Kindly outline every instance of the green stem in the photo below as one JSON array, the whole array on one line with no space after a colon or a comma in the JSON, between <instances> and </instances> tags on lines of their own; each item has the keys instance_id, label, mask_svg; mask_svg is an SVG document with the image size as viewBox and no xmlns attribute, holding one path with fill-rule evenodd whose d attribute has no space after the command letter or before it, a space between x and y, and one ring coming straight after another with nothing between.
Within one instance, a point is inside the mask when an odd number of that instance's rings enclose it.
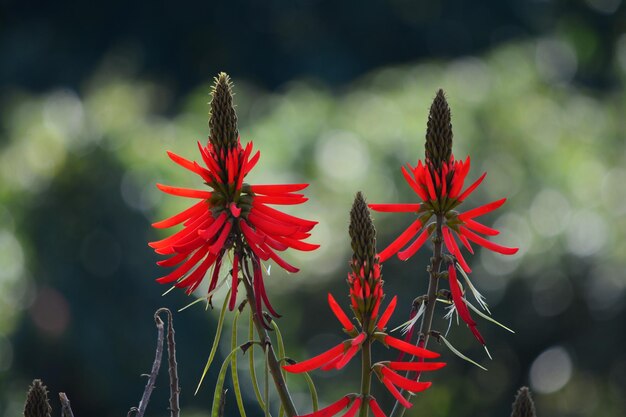
<instances>
[{"instance_id":1,"label":"green stem","mask_svg":"<svg viewBox=\"0 0 626 417\"><path fill-rule=\"evenodd\" d=\"M272 345L271 340L265 328L261 322L262 318L258 317L256 313L256 303L252 287L248 279L245 275L243 281L246 291L247 298L251 311L253 312L252 317L259 338L262 343L267 354L269 369L274 381L275 386L282 404L285 410L287 417L295 417L297 412L292 400L281 371L281 368ZM269 404L266 404L266 409L269 409Z\"/></svg>"},{"instance_id":2,"label":"green stem","mask_svg":"<svg viewBox=\"0 0 626 417\"><path fill-rule=\"evenodd\" d=\"M371 340L369 336L362 346L362 372L361 391L362 401L360 409L359 417L367 417L369 408L367 399L370 393L371 381Z\"/></svg>"},{"instance_id":3,"label":"green stem","mask_svg":"<svg viewBox=\"0 0 626 417\"><path fill-rule=\"evenodd\" d=\"M438 286L439 271L442 263L443 238L442 229L444 216L440 214L436 214L436 228L435 233L432 239L433 245L433 255L429 269L429 276L428 297L426 301L426 308L421 323L418 344L419 347L426 348L428 343L435 309ZM389 417L403 417L405 408L397 400ZM409 402L413 394L405 391L401 391L402 394ZM417 381L420 375L418 373Z\"/></svg>"}]
</instances>

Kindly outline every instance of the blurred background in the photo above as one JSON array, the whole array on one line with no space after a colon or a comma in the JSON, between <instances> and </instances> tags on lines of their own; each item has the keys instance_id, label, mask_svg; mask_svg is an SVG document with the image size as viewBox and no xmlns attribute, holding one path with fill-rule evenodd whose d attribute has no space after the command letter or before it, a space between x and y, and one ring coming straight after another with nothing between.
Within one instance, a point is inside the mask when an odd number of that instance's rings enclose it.
<instances>
[{"instance_id":1,"label":"blurred background","mask_svg":"<svg viewBox=\"0 0 626 417\"><path fill-rule=\"evenodd\" d=\"M156 334L151 314L161 305L177 311L194 299L154 283L161 273L146 242L163 236L149 225L186 207L189 202L160 194L155 182L191 187L201 186L198 178L174 165L165 155L167 149L194 160L197 140L207 140L208 92L214 75L223 70L233 75L242 140L253 140L263 157L249 180L255 183L307 181L309 203L285 211L320 221L310 241L323 244L317 252L286 254L303 272L291 276L275 267L267 281L271 298L283 316L280 322L290 356L302 360L337 342L342 336L324 301L329 290L347 306L348 214L356 190L363 190L370 202L413 202L416 198L401 176L400 165L421 159L428 109L437 88L445 88L452 109L456 157L472 156L471 181L487 170L487 179L465 206L470 208L506 196L509 202L485 221L503 231L496 242L521 247L518 255L507 257L480 250L470 261L476 286L485 293L495 318L516 330L513 335L483 321L479 324L494 358L490 362L464 326L453 326L449 338L455 346L490 369L487 373L464 362L438 345L449 366L433 375L434 387L419 397L407 416L508 416L514 393L521 384L531 386L540 416L626 416L626 143L626 13L622 0L514 0L465 2L459 0L342 2L327 0L196 2L57 2L1 0L0 5L0 416L20 416L28 384L34 378L44 378L58 416L57 392L67 392L77 417L121 416L138 403L153 359ZM208 416L220 358L215 362L199 395L192 395L210 349L219 312L198 304L175 315L184 415ZM400 294L400 304L392 328L406 320L411 300L426 291L426 251L406 263L391 259L385 267L386 292ZM359 388L357 362L340 373L314 373L324 404ZM375 214L380 250L411 222L411 216ZM165 415L169 391L164 368L147 415ZM311 411L305 382L292 376L294 396L301 412ZM250 416L259 415L242 360L241 377ZM391 396L376 382L373 390L388 411ZM233 395L228 396L226 416L237 416ZM229 349L229 315L221 358ZM441 310L435 326L445 329Z\"/></svg>"}]
</instances>

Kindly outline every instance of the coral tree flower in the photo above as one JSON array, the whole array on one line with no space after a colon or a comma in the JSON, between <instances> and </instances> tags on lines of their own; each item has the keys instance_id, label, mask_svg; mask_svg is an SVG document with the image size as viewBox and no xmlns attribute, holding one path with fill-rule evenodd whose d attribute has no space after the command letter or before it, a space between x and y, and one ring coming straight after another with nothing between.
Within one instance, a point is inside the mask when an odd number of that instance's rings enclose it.
<instances>
[{"instance_id":1,"label":"coral tree flower","mask_svg":"<svg viewBox=\"0 0 626 417\"><path fill-rule=\"evenodd\" d=\"M351 220L349 230L353 252L353 256L350 263L351 271L348 275L350 301L355 320L351 320L332 295L328 294L328 303L334 315L350 338L324 352L305 361L282 366L286 370L295 374L320 369L326 371L343 368L367 344L376 341L387 347L420 359L420 362L380 362L372 366L372 371L376 373L381 381L394 396L402 398L401 402L406 408L412 405L399 394L396 386L415 393L424 390L430 386L430 382L413 382L399 375L394 370L434 370L445 366L442 362L431 363L422 361L439 357L438 353L411 344L386 334L386 326L396 306L397 300L395 296L380 315L380 306L384 296L380 260L375 248L375 238L376 232L363 196L358 192L350 214ZM353 415L356 400L370 408L376 417L385 417L373 396L365 395L357 396L352 403L353 393L327 407L307 415L315 417L331 417L352 404L344 416Z\"/></svg>"},{"instance_id":2,"label":"coral tree flower","mask_svg":"<svg viewBox=\"0 0 626 417\"><path fill-rule=\"evenodd\" d=\"M470 253L474 254L473 243L493 251L507 255L515 254L518 249L500 245L488 240L484 236L496 236L498 231L480 223L474 219L498 209L506 200L504 198L461 213L455 209L469 197L485 178L485 172L473 183L464 189L465 181L470 169L470 160L469 156L464 160L455 160L452 154L452 127L450 121L450 111L442 90L439 90L431 107L426 136L426 149L425 162L419 161L415 168L409 164L401 169L405 180L421 200L421 203L401 204L370 204L371 209L382 212L413 212L419 217L384 250L380 254L381 263L397 253L399 259L406 260L415 254L432 234L436 227L436 222L428 223L432 216L440 216L444 219L442 228L444 243L449 253L455 256L464 270L469 273L471 271L461 252L459 241ZM405 247L411 239L415 240Z\"/></svg>"},{"instance_id":3,"label":"coral tree flower","mask_svg":"<svg viewBox=\"0 0 626 417\"><path fill-rule=\"evenodd\" d=\"M200 200L189 208L167 219L153 224L154 228L168 228L183 224L182 229L166 238L150 243L155 252L170 257L157 263L161 266L174 267L173 271L157 279L162 284L174 283L176 287L185 288L188 295L198 287L209 270L212 269L208 299L221 284L220 273L225 255L232 251L231 290L229 309L233 310L236 303L240 272L248 281L256 299L257 314L262 317L261 310L264 304L273 315L277 316L269 301L265 290L261 262L271 260L288 272L298 272L297 268L286 262L278 253L290 248L303 251L312 251L320 246L304 242L316 222L295 217L274 209L270 205L289 205L300 204L308 200L299 192L309 184L261 185L251 185L243 181L259 160L260 152L254 153L252 141L242 147L237 129L237 119L232 103L231 85L228 76L222 72L217 79L212 95L210 124L211 132L207 146L198 143L201 162L191 161L169 151L168 156L176 163L201 177L208 187L204 189L191 189L157 184L158 188L167 194Z\"/></svg>"}]
</instances>

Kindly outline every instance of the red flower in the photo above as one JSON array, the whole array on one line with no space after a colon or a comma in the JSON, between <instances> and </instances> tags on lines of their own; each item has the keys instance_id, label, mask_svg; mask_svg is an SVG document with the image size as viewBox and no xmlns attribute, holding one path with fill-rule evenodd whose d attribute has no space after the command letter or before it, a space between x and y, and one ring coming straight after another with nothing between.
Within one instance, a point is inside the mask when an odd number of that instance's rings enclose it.
<instances>
[{"instance_id":1,"label":"red flower","mask_svg":"<svg viewBox=\"0 0 626 417\"><path fill-rule=\"evenodd\" d=\"M472 242L493 251L508 255L516 253L518 249L502 246L489 241L476 233L490 236L497 235L499 232L474 220L475 218L488 213L500 207L507 199L503 199L460 213L454 210L458 206L475 190L485 177L485 173L471 185L462 191L466 177L470 168L470 157L464 161L456 160L451 155L449 161L441 163L441 167L437 167L427 158L424 164L420 160L415 168L408 164L406 168L402 166L402 172L407 182L423 202L419 204L370 204L369 207L376 211L387 212L415 212L419 217L379 255L382 263L396 253L401 260L406 260L415 254L435 229L435 223L427 223L433 215L444 215L443 236L445 245L450 254L454 255L466 272L471 272L461 253L457 238L469 252L473 254ZM406 249L401 250L410 240L417 237Z\"/></svg>"},{"instance_id":2,"label":"red flower","mask_svg":"<svg viewBox=\"0 0 626 417\"><path fill-rule=\"evenodd\" d=\"M240 270L248 268L248 260L252 263L253 274L251 278L257 300L258 314L264 303L273 314L275 313L267 298L264 285L260 260L266 261L270 259L289 272L298 272L297 268L284 261L277 253L290 248L306 251L314 250L320 246L303 242L316 223L289 215L268 206L278 204L299 204L308 200L301 194L294 193L305 188L308 184L272 185L251 185L244 183L244 179L259 160L260 152L252 153L252 141L243 148L238 140L236 146L218 153L211 142L204 146L198 144L204 167L168 151L170 158L179 165L199 175L209 187L209 191L174 187L158 184L159 189L169 194L202 200L186 210L167 219L153 224L157 228L168 228L183 223L183 228L169 237L149 244L160 255L170 255L168 259L158 262L160 266L175 267L174 271L156 280L161 283L175 283L176 287L186 288L187 293L194 291L202 281L209 268L214 267L208 290L210 294L217 288L223 259L228 251L233 250L232 287L229 309L234 309Z\"/></svg>"},{"instance_id":3,"label":"red flower","mask_svg":"<svg viewBox=\"0 0 626 417\"><path fill-rule=\"evenodd\" d=\"M486 344L484 339L477 328L477 324L473 319L466 304L462 291L458 282L455 266L451 263L448 267L448 276L451 294L456 310L461 318L467 325L478 341L484 346Z\"/></svg>"}]
</instances>

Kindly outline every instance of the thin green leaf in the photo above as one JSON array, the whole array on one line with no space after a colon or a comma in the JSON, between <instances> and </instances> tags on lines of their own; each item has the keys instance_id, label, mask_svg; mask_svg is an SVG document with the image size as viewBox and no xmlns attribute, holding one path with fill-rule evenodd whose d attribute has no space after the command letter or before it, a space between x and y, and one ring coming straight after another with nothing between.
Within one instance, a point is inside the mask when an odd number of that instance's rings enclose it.
<instances>
[{"instance_id":1,"label":"thin green leaf","mask_svg":"<svg viewBox=\"0 0 626 417\"><path fill-rule=\"evenodd\" d=\"M219 417L219 410L222 396L223 392L223 387L227 370L233 356L235 356L240 349L240 347L237 347L231 351L224 361L220 370L216 384L213 401L212 408L211 417Z\"/></svg>"},{"instance_id":2,"label":"thin green leaf","mask_svg":"<svg viewBox=\"0 0 626 417\"><path fill-rule=\"evenodd\" d=\"M213 360L218 347L221 333L223 328L224 318L227 308L227 304L229 300L230 296L230 289L224 298L224 302L220 314L213 344L210 352L209 357L205 366L201 377L195 392L194 395L197 395L198 392L204 379Z\"/></svg>"},{"instance_id":3,"label":"thin green leaf","mask_svg":"<svg viewBox=\"0 0 626 417\"><path fill-rule=\"evenodd\" d=\"M233 383L233 386L237 404L241 417L246 417L246 414L243 402L239 381L237 369L237 355L233 355L231 362L231 371ZM231 349L235 349L237 346L237 327L238 319L240 314L239 310L236 310L233 321L232 328Z\"/></svg>"},{"instance_id":4,"label":"thin green leaf","mask_svg":"<svg viewBox=\"0 0 626 417\"><path fill-rule=\"evenodd\" d=\"M471 359L464 355L453 346L443 335L439 335L439 337L444 343L455 355L468 362L486 371L487 371L487 369Z\"/></svg>"},{"instance_id":5,"label":"thin green leaf","mask_svg":"<svg viewBox=\"0 0 626 417\"><path fill-rule=\"evenodd\" d=\"M279 327L275 320L272 320L271 323L276 335L277 341L279 358L285 358L285 350L282 335L280 331ZM284 417L284 408L281 401L278 417ZM287 373L281 367L281 372L286 384L287 380Z\"/></svg>"},{"instance_id":6,"label":"thin green leaf","mask_svg":"<svg viewBox=\"0 0 626 417\"><path fill-rule=\"evenodd\" d=\"M270 417L269 410L269 404L270 406L269 397L269 350L266 346L265 351L265 360L264 389L264 393L265 403L268 407L265 407L265 417Z\"/></svg>"},{"instance_id":7,"label":"thin green leaf","mask_svg":"<svg viewBox=\"0 0 626 417\"><path fill-rule=\"evenodd\" d=\"M266 408L261 394L256 375L256 371L254 357L254 348L251 348L249 355L249 360L250 376L253 387L254 392L258 403L264 412ZM254 336L254 325L252 316L253 314L252 309L250 309L250 315L249 330L248 334L249 340L253 340Z\"/></svg>"},{"instance_id":8,"label":"thin green leaf","mask_svg":"<svg viewBox=\"0 0 626 417\"><path fill-rule=\"evenodd\" d=\"M495 324L512 333L515 333L515 331L500 323L491 317L483 313L478 309L466 300L466 304L475 312L480 316L485 319Z\"/></svg>"}]
</instances>

